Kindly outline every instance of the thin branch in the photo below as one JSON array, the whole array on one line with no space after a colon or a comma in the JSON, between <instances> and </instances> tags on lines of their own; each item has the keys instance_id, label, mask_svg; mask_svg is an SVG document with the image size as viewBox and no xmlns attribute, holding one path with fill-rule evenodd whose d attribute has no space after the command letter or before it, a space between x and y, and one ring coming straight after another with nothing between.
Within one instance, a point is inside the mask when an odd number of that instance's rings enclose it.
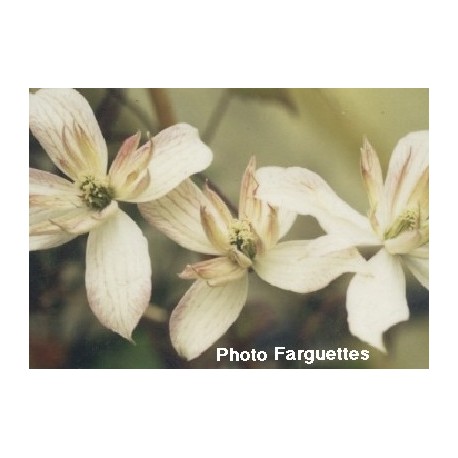
<instances>
[{"instance_id":1,"label":"thin branch","mask_svg":"<svg viewBox=\"0 0 458 458\"><path fill-rule=\"evenodd\" d=\"M122 105L129 109L142 123L145 128L149 131L152 129L153 124L148 114L143 111L140 107L129 100L124 94L119 92L115 89L108 89L113 97Z\"/></svg>"},{"instance_id":2,"label":"thin branch","mask_svg":"<svg viewBox=\"0 0 458 458\"><path fill-rule=\"evenodd\" d=\"M169 97L166 89L156 88L150 88L148 90L153 107L155 110L159 120L159 124L161 130L176 124L177 120Z\"/></svg>"},{"instance_id":3,"label":"thin branch","mask_svg":"<svg viewBox=\"0 0 458 458\"><path fill-rule=\"evenodd\" d=\"M212 140L228 108L231 97L230 90L224 89L216 106L211 115L206 128L202 136L205 143L209 144Z\"/></svg>"}]
</instances>

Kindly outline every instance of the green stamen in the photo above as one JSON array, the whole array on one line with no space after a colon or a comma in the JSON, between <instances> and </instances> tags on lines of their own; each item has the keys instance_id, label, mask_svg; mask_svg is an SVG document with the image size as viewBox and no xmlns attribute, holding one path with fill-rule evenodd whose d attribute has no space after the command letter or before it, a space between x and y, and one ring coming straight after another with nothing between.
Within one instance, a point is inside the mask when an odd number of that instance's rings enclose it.
<instances>
[{"instance_id":1,"label":"green stamen","mask_svg":"<svg viewBox=\"0 0 458 458\"><path fill-rule=\"evenodd\" d=\"M246 256L252 260L255 258L257 251L257 238L253 230L251 225L248 221L244 220L240 220L234 219L231 225L229 235L229 240L230 244L236 247L238 251L242 252Z\"/></svg>"},{"instance_id":2,"label":"green stamen","mask_svg":"<svg viewBox=\"0 0 458 458\"><path fill-rule=\"evenodd\" d=\"M86 176L81 182L79 187L83 193L82 197L88 207L97 210L101 210L109 206L114 196L113 190L108 186L100 180L99 180L92 176Z\"/></svg>"}]
</instances>

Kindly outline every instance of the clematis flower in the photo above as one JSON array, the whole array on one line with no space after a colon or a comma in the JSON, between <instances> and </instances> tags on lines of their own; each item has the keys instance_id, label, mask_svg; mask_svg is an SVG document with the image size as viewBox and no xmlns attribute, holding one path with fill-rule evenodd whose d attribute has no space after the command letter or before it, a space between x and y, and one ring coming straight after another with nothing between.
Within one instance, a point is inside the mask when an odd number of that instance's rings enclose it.
<instances>
[{"instance_id":1,"label":"clematis flower","mask_svg":"<svg viewBox=\"0 0 458 458\"><path fill-rule=\"evenodd\" d=\"M54 163L69 179L36 169L29 169L30 185L30 250L40 250L59 246L81 234L89 232L86 256L86 288L91 309L103 325L130 340L132 332L149 303L151 288L151 269L147 242L136 223L118 207L118 201L139 202L160 198L193 173L208 166L212 158L211 151L201 142L195 129L185 124L180 124L164 130L139 148L140 133L124 141L107 174L107 146L89 104L77 91L69 89L42 89L30 95L30 129Z\"/></svg>"},{"instance_id":2,"label":"clematis flower","mask_svg":"<svg viewBox=\"0 0 458 458\"><path fill-rule=\"evenodd\" d=\"M218 256L188 266L178 275L182 278L196 280L186 293L172 313L170 321L170 332L172 344L181 356L189 360L198 356L220 338L237 318L246 302L248 289L248 272L254 270L265 281L280 288L303 293L320 289L344 272L359 270L364 262L355 248L341 250L337 237L325 236L313 241L279 241L288 231L295 219L295 213L274 208L254 198L257 186L255 157L250 160L242 180L238 216L234 217L222 199L206 185L203 193L191 180L187 180L160 200L139 204L140 210L145 219L183 247L205 254Z\"/></svg>"},{"instance_id":3,"label":"clematis flower","mask_svg":"<svg viewBox=\"0 0 458 458\"><path fill-rule=\"evenodd\" d=\"M258 197L270 203L302 214L315 216L324 230L329 234L339 236L347 246L377 246L381 249L368 262L370 275L358 273L351 281L347 293L347 305L349 329L353 335L385 352L382 336L384 332L397 323L408 319L409 311L406 299L406 283L403 267L409 269L422 285L428 289L429 269L429 183L428 130L408 134L399 141L392 154L384 184L378 155L366 139L361 150L361 170L370 205L367 217L362 216L338 197L322 178L307 169L294 167L286 169L272 167L258 170L260 185L257 193Z\"/></svg>"}]
</instances>

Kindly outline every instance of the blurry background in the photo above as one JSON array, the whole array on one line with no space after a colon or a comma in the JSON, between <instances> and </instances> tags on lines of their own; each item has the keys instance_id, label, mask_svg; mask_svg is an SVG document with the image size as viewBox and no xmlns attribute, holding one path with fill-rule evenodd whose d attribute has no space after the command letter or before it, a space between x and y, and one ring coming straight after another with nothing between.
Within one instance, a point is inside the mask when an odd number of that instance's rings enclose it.
<instances>
[{"instance_id":1,"label":"blurry background","mask_svg":"<svg viewBox=\"0 0 458 458\"><path fill-rule=\"evenodd\" d=\"M346 322L345 291L352 274L344 275L317 293L302 295L274 288L251 273L248 301L240 316L224 337L195 361L183 361L171 346L168 335L168 316L191 283L176 277L186 264L197 261L199 255L181 248L144 222L134 205L120 205L137 221L149 241L153 273L153 289L150 308L133 334L135 346L100 325L88 307L84 282L86 234L58 248L30 253L30 368L216 368L220 367L263 368L428 368L428 291L409 275L407 288L411 319L394 327L385 334L388 356L350 336ZM306 167L320 174L341 197L362 213L366 214L367 202L359 170L359 155L362 139L365 134L379 154L384 172L396 142L409 132L428 128L428 89L79 89L93 108L108 146L111 160L124 139L139 130L154 135L167 126L179 121L186 122L198 128L202 138L213 150L214 161L204 174L221 189L229 200L237 204L241 177L251 155L256 155L258 167L270 165ZM273 361L274 346L282 346L292 349L370 349L369 361L326 361L308 365L301 361ZM216 347L231 347L238 351L255 349L268 351L269 357L266 362L216 362ZM312 218L299 217L285 239L313 238L323 233ZM55 167L30 133L30 166L56 172ZM195 177L199 184L204 177Z\"/></svg>"}]
</instances>

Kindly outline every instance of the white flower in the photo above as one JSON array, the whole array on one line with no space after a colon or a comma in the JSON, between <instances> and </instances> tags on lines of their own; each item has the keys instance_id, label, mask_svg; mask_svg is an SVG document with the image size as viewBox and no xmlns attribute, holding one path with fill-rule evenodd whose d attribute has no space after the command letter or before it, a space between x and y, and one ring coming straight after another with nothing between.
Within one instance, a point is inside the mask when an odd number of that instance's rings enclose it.
<instances>
[{"instance_id":1,"label":"white flower","mask_svg":"<svg viewBox=\"0 0 458 458\"><path fill-rule=\"evenodd\" d=\"M277 243L284 236L295 220L295 214L288 211L279 211L255 198L257 185L255 157L250 160L242 180L238 217L234 218L226 205L216 193L207 187L202 192L189 179L161 199L139 205L142 214L149 222L185 248L218 257L188 265L179 277L186 279L196 279L172 313L170 321L171 340L178 353L187 359L196 358L226 332L239 315L246 301L248 286L248 272L253 268L262 279L277 287L303 293L320 289L344 272L358 270L364 262L355 248L341 250L337 238L325 236L313 241L292 241Z\"/></svg>"},{"instance_id":2,"label":"white flower","mask_svg":"<svg viewBox=\"0 0 458 458\"><path fill-rule=\"evenodd\" d=\"M380 250L368 262L371 274L357 274L350 283L347 294L348 323L352 334L385 352L382 336L384 332L397 323L408 319L409 313L406 298L406 282L402 265L406 266L424 287L428 288L429 268L429 182L428 131L413 132L399 141L391 156L386 179L384 184L378 156L366 139L361 152L361 171L368 194L370 206L367 219L355 211L336 195L323 179L311 171L296 167L285 169L272 167L258 170L260 185L256 196L272 204L303 214L315 216L324 230L329 234L338 236L349 246L381 246Z\"/></svg>"},{"instance_id":3,"label":"white flower","mask_svg":"<svg viewBox=\"0 0 458 458\"><path fill-rule=\"evenodd\" d=\"M123 143L107 174L107 147L96 120L88 103L77 91L69 89L42 89L30 95L30 129L54 163L70 180L36 169L30 169L30 250L36 250L57 247L81 234L89 232L86 257L86 286L90 307L102 324L128 339L149 303L151 288L151 268L147 243L136 223L118 208L117 201L140 202L160 198L193 173L207 167L211 161L211 151L200 141L196 130L188 125L182 124L167 128L139 149L140 133L129 138Z\"/></svg>"}]
</instances>

